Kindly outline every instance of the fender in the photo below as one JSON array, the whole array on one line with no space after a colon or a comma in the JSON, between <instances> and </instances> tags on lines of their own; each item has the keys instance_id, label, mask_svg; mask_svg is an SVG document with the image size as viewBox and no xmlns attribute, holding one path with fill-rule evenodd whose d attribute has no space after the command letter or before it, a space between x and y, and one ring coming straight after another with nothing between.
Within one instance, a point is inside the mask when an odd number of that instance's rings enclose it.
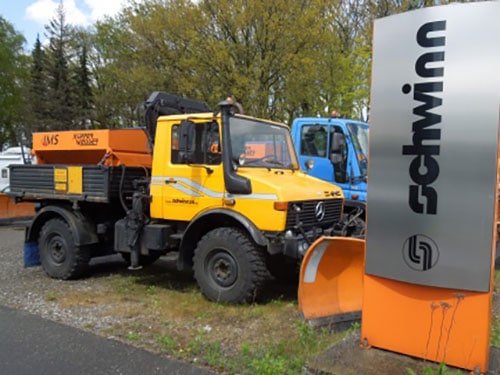
<instances>
[{"instance_id":1,"label":"fender","mask_svg":"<svg viewBox=\"0 0 500 375\"><path fill-rule=\"evenodd\" d=\"M34 218L27 232L26 237L26 241L37 241L40 230L47 221L53 218L62 218L69 226L74 236L75 245L80 246L94 244L99 242L94 225L79 211L75 211L62 206L49 205L40 209Z\"/></svg>"},{"instance_id":2,"label":"fender","mask_svg":"<svg viewBox=\"0 0 500 375\"><path fill-rule=\"evenodd\" d=\"M188 270L192 265L192 258L194 254L194 250L198 242L204 234L213 229L219 227L221 220L227 221L235 226L243 228L259 246L267 247L268 241L261 231L247 218L239 213L234 211L222 208L212 209L214 210L205 211L193 219L184 232L179 249L179 256L177 262L177 266L180 271Z\"/></svg>"}]
</instances>

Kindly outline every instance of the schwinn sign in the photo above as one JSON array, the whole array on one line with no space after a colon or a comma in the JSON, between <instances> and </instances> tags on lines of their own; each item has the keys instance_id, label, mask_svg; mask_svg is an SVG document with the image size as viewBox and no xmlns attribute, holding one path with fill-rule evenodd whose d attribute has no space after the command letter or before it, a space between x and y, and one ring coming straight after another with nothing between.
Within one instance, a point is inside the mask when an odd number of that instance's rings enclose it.
<instances>
[{"instance_id":1,"label":"schwinn sign","mask_svg":"<svg viewBox=\"0 0 500 375\"><path fill-rule=\"evenodd\" d=\"M493 240L500 96L500 27L496 19L500 12L500 1L467 7L467 13L459 6L439 7L377 20L375 24L371 114L368 228L366 270L368 274L424 285L488 292L491 269L491 253Z\"/></svg>"}]
</instances>

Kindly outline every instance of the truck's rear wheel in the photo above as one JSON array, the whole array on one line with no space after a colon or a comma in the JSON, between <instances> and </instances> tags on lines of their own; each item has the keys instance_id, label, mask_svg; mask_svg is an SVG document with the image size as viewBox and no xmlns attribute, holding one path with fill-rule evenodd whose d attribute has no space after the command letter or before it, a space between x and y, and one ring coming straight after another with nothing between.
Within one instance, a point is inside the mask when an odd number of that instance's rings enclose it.
<instances>
[{"instance_id":1,"label":"truck's rear wheel","mask_svg":"<svg viewBox=\"0 0 500 375\"><path fill-rule=\"evenodd\" d=\"M60 279L72 279L80 277L87 269L90 258L90 250L88 247L75 245L74 237L68 225L62 219L50 219L43 227L40 233L38 247L39 245L40 258L43 268L50 277Z\"/></svg>"},{"instance_id":2,"label":"truck's rear wheel","mask_svg":"<svg viewBox=\"0 0 500 375\"><path fill-rule=\"evenodd\" d=\"M263 251L238 229L232 228L217 228L207 233L199 242L193 259L194 267L194 275L203 294L206 298L212 301L232 303L243 303L255 300L268 275Z\"/></svg>"}]
</instances>

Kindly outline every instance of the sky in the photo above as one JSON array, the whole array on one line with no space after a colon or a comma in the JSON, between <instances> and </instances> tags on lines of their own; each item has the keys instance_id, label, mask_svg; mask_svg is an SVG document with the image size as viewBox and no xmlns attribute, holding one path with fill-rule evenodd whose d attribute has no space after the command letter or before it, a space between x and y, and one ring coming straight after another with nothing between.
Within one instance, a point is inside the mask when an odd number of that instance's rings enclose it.
<instances>
[{"instance_id":1,"label":"sky","mask_svg":"<svg viewBox=\"0 0 500 375\"><path fill-rule=\"evenodd\" d=\"M0 15L13 25L17 32L23 34L26 40L25 48L30 51L33 47L38 33L42 42L45 39L44 34L45 30L44 26L55 16L57 7L61 0L0 0ZM88 26L107 15L112 16L116 14L121 8L125 0L63 0L67 23L77 26Z\"/></svg>"}]
</instances>

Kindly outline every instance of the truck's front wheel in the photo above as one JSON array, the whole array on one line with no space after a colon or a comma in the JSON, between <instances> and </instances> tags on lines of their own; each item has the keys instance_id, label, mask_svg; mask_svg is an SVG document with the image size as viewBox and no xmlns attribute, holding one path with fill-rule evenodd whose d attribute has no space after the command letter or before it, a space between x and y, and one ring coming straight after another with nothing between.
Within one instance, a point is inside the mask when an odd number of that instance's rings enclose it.
<instances>
[{"instance_id":1,"label":"truck's front wheel","mask_svg":"<svg viewBox=\"0 0 500 375\"><path fill-rule=\"evenodd\" d=\"M194 267L194 275L203 294L206 298L212 301L232 303L243 303L255 300L268 275L263 251L238 229L232 228L217 228L207 233L199 242L193 259Z\"/></svg>"},{"instance_id":2,"label":"truck's front wheel","mask_svg":"<svg viewBox=\"0 0 500 375\"><path fill-rule=\"evenodd\" d=\"M50 219L43 227L40 233L39 240L39 244L40 259L44 270L50 277L60 279L72 279L80 277L87 269L90 258L90 251L87 247L75 245L74 237L68 225L62 219Z\"/></svg>"}]
</instances>

